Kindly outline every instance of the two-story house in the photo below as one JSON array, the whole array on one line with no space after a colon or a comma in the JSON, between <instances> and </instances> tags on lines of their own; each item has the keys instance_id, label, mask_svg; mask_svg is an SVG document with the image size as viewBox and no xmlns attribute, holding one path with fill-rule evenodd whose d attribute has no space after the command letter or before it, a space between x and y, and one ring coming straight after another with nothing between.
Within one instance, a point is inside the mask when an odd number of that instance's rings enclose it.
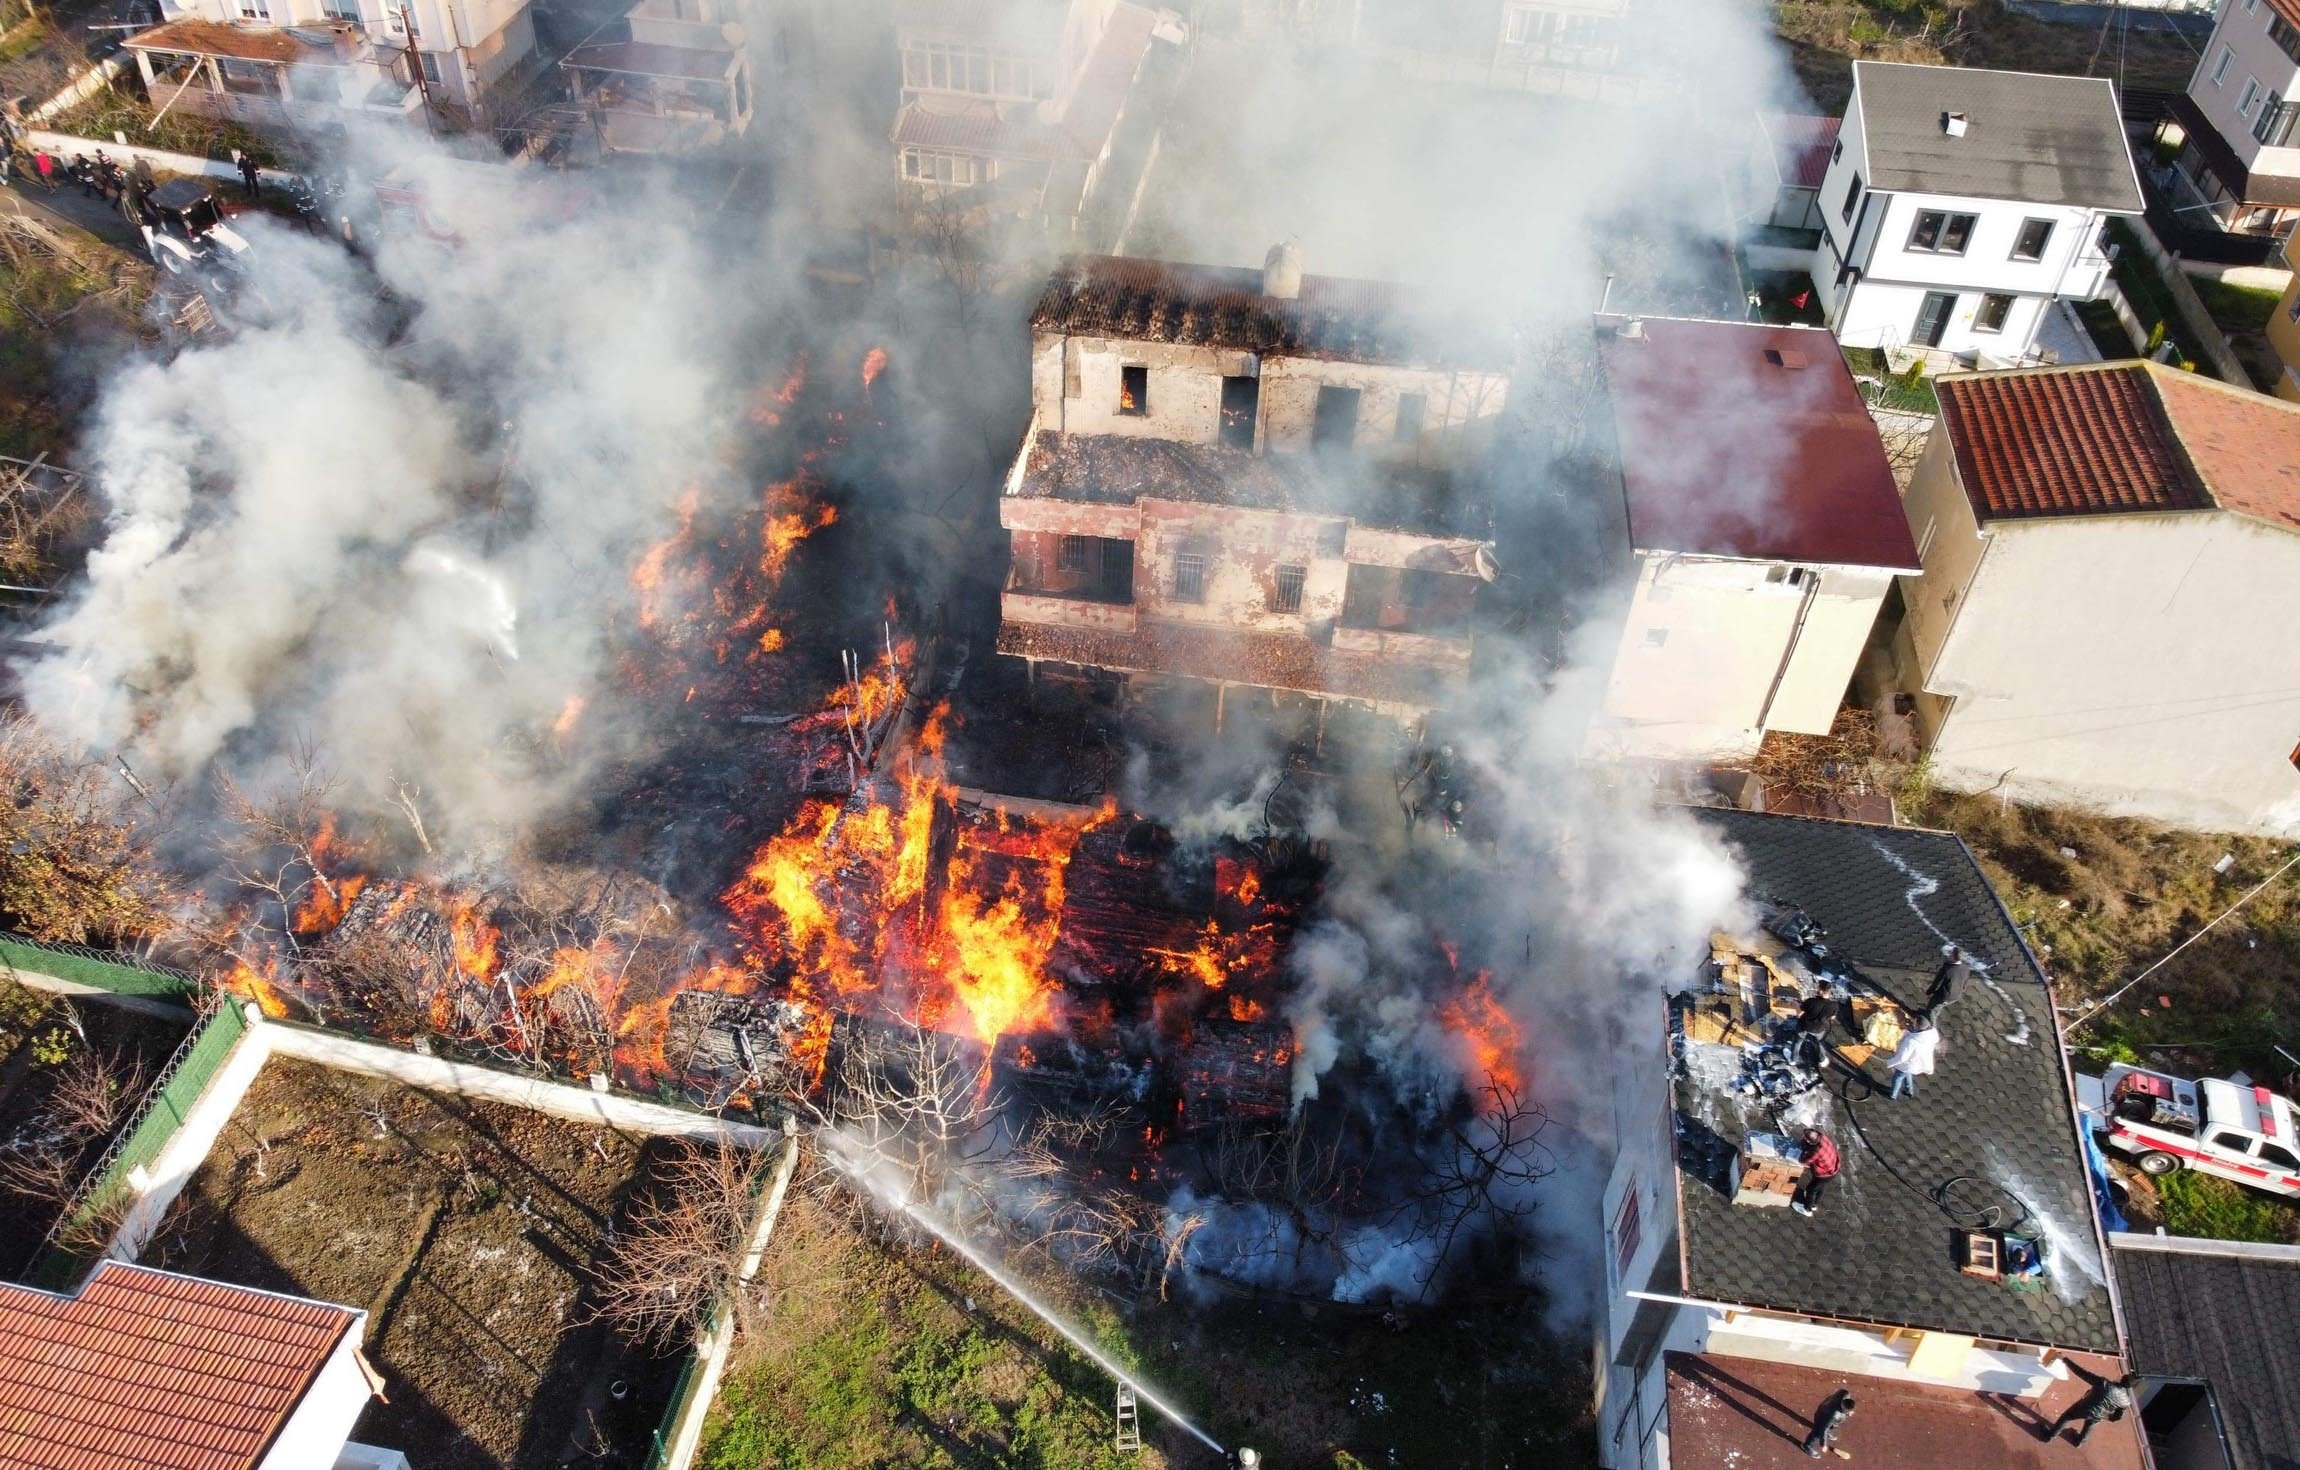
<instances>
[{"instance_id":1,"label":"two-story house","mask_svg":"<svg viewBox=\"0 0 2300 1470\"><path fill-rule=\"evenodd\" d=\"M1509 344L1488 329L1431 321L1391 285L1304 275L1296 248L1279 246L1261 271L1106 257L1072 258L1052 277L1032 316L1032 422L1000 497L1000 520L1013 537L998 651L1039 664L1203 682L1221 699L1234 686L1360 704L1408 717L1443 703L1470 671L1474 599L1493 569L1489 522L1456 473L1488 440L1509 395Z\"/></svg>"},{"instance_id":2,"label":"two-story house","mask_svg":"<svg viewBox=\"0 0 2300 1470\"><path fill-rule=\"evenodd\" d=\"M572 99L588 113L601 145L609 152L668 153L709 146L745 132L755 107L742 11L729 0L641 0L618 27L606 27L579 45L560 62Z\"/></svg>"},{"instance_id":3,"label":"two-story house","mask_svg":"<svg viewBox=\"0 0 2300 1470\"><path fill-rule=\"evenodd\" d=\"M1418 82L1610 101L1633 101L1658 82L1623 66L1631 0L1426 0L1414 5L1319 4L1293 0L1240 0L1238 15L1248 34L1284 30L1321 47L1345 48Z\"/></svg>"},{"instance_id":4,"label":"two-story house","mask_svg":"<svg viewBox=\"0 0 2300 1470\"><path fill-rule=\"evenodd\" d=\"M1111 166L1142 76L1156 49L1186 35L1177 23L1150 8L1120 0L1027 0L991 7L964 0L897 0L895 30L901 65L901 95L891 139L902 184L913 200L935 200L958 190L975 190L969 199L1003 199L1019 213L1041 216L1059 235L1075 231Z\"/></svg>"},{"instance_id":5,"label":"two-story house","mask_svg":"<svg viewBox=\"0 0 2300 1470\"><path fill-rule=\"evenodd\" d=\"M1659 318L1606 317L1598 321L1599 351L1613 414L1622 507L1620 526L1636 574L1600 712L1589 731L1588 752L1601 758L1733 762L1753 755L1766 732L1826 733L1833 721L1894 576L1919 566L1879 435L1834 340L1820 328Z\"/></svg>"},{"instance_id":6,"label":"two-story house","mask_svg":"<svg viewBox=\"0 0 2300 1470\"><path fill-rule=\"evenodd\" d=\"M2095 1427L2082 1446L2041 1434L2097 1381L2125 1371L2083 1147L2049 986L1971 854L1954 834L1727 810L1691 814L1736 852L1765 908L1744 931L1722 932L1629 1037L1611 1074L1617 1154L1602 1200L1606 1305L1599 1315L1596 1394L1600 1462L1612 1470L1769 1470L1815 1463L1801 1446L1828 1404L1847 1394L1856 1402L1830 1447L1856 1466L2138 1470L2146 1464L2136 1415ZM1888 1049L1922 1003L1946 942L1962 948L1976 972L1960 999L1938 1012L1936 1068L1909 1097L1889 1099ZM1806 1214L1791 1207L1802 1164L1783 1157L1809 1126L1834 1142L1841 1166ZM1828 1065L1815 1070L1779 1040L1825 976L1836 984L1819 1037ZM1802 919L1825 931L1818 948Z\"/></svg>"},{"instance_id":7,"label":"two-story house","mask_svg":"<svg viewBox=\"0 0 2300 1470\"><path fill-rule=\"evenodd\" d=\"M2109 263L2100 239L2107 217L2141 212L2140 187L2111 83L2103 79L1856 61L1853 90L1820 190L1822 238L1811 271L1830 326L1844 344L2006 364L2028 358L2044 315L2056 299L2089 300L2101 291Z\"/></svg>"},{"instance_id":8,"label":"two-story house","mask_svg":"<svg viewBox=\"0 0 2300 1470\"><path fill-rule=\"evenodd\" d=\"M1942 415L1905 494L1905 516L1922 549L1923 574L1903 580L1890 662L1937 780L2051 802L2073 802L2211 830L2300 833L2300 647L2284 634L2300 617L2300 406L2157 364L2125 361L2056 369L1946 375L1937 383Z\"/></svg>"},{"instance_id":9,"label":"two-story house","mask_svg":"<svg viewBox=\"0 0 2300 1470\"><path fill-rule=\"evenodd\" d=\"M2300 0L2222 0L2215 26L2185 91L2173 99L2172 109L2185 137L2174 167L2179 181L2175 202L2186 220L2201 223L2205 218L2234 233L2284 235L2300 211Z\"/></svg>"},{"instance_id":10,"label":"two-story house","mask_svg":"<svg viewBox=\"0 0 2300 1470\"><path fill-rule=\"evenodd\" d=\"M346 112L425 122L465 125L481 117L488 90L521 73L535 55L535 33L526 0L161 0L162 23L126 40L153 104L271 128L340 122Z\"/></svg>"}]
</instances>

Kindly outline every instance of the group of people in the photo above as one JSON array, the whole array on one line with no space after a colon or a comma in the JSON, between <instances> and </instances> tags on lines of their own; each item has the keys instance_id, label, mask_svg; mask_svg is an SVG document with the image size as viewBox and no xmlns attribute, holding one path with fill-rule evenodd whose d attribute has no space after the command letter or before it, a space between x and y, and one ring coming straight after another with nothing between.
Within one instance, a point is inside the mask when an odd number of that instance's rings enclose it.
<instances>
[{"instance_id":1,"label":"group of people","mask_svg":"<svg viewBox=\"0 0 2300 1470\"><path fill-rule=\"evenodd\" d=\"M2089 1371L2074 1360L2064 1360L2075 1375L2087 1383L2087 1390L2038 1436L2047 1443L2057 1439L2069 1424L2077 1426L2073 1444L2081 1447L2094 1429L2103 1422L2119 1422L2134 1407L2140 1376L2136 1371L2113 1379ZM1826 1450L1848 1460L1851 1456L1833 1442L1856 1407L1856 1400L1849 1390L1840 1389L1820 1406L1800 1447L1807 1456L1817 1458Z\"/></svg>"},{"instance_id":2,"label":"group of people","mask_svg":"<svg viewBox=\"0 0 2300 1470\"><path fill-rule=\"evenodd\" d=\"M1952 944L1944 950L1944 961L1929 982L1924 1007L1915 1011L1885 1064L1893 1079L1887 1100L1916 1096L1916 1078L1933 1073L1940 1044L1938 1014L1963 998L1973 972L1961 950ZM1806 1171L1792 1197L1792 1209L1809 1218L1817 1213L1830 1180L1838 1176L1842 1161L1835 1141L1819 1128L1807 1127L1797 1136ZM1827 1030L1840 1012L1841 1001L1831 980L1819 980L1814 995L1803 1001L1793 1025L1793 1044L1799 1061L1819 1071L1828 1058Z\"/></svg>"}]
</instances>

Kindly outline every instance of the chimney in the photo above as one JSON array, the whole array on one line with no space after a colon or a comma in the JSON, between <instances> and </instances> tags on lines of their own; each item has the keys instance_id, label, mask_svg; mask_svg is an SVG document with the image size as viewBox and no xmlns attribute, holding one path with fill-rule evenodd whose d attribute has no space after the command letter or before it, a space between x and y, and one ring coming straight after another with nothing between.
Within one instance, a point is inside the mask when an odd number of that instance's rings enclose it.
<instances>
[{"instance_id":1,"label":"chimney","mask_svg":"<svg viewBox=\"0 0 2300 1470\"><path fill-rule=\"evenodd\" d=\"M1969 124L1969 115L1963 112L1946 112L1942 114L1941 126L1944 134L1952 138L1960 138L1966 135Z\"/></svg>"},{"instance_id":2,"label":"chimney","mask_svg":"<svg viewBox=\"0 0 2300 1470\"><path fill-rule=\"evenodd\" d=\"M1268 297L1289 300L1299 299L1303 277L1302 251L1298 243L1290 240L1272 246L1266 257L1263 274L1263 294Z\"/></svg>"}]
</instances>

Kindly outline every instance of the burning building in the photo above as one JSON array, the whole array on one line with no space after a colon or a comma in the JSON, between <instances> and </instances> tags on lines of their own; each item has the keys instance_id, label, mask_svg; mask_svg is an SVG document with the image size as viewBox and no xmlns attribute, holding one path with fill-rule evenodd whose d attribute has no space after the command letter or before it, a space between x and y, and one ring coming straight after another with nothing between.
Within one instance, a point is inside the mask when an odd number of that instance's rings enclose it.
<instances>
[{"instance_id":1,"label":"burning building","mask_svg":"<svg viewBox=\"0 0 2300 1470\"><path fill-rule=\"evenodd\" d=\"M2124 1372L2085 1156L2047 982L1971 855L1953 835L1723 810L1698 816L1740 852L1771 911L1764 932L1718 934L1696 985L1655 1008L1646 1050L1664 1054L1617 1072L1614 1105L1621 1146L1604 1198L1610 1307L1601 1314L1598 1395L1600 1457L1612 1468L1805 1463L1795 1448L1824 1404L1842 1389L1860 1404L1838 1442L1863 1463L2137 1467L2145 1461L2134 1423L2102 1424L2083 1447L2038 1440L1997 1405L2017 1400L2042 1426L2082 1395L2090 1378ZM1947 942L1963 949L1975 976L1960 998L1938 1011L1939 1065L1913 1096L1887 1100L1885 1060L1893 1035L1919 1006ZM1833 1139L1841 1166L1811 1214L1787 1207L1803 1165L1790 1152L1807 1126ZM1829 979L1822 1069L1787 1038L1822 979Z\"/></svg>"},{"instance_id":2,"label":"burning building","mask_svg":"<svg viewBox=\"0 0 2300 1470\"><path fill-rule=\"evenodd\" d=\"M1317 701L1354 701L1409 717L1441 704L1469 675L1475 597L1494 572L1490 520L1463 473L1491 435L1510 394L1509 344L1489 332L1442 330L1395 286L1304 275L1296 248L1276 247L1262 271L1100 257L1071 260L1051 279L1032 316L1032 422L1000 496L1000 520L1013 537L998 649L1032 664L1105 671L1127 681L1175 677Z\"/></svg>"}]
</instances>

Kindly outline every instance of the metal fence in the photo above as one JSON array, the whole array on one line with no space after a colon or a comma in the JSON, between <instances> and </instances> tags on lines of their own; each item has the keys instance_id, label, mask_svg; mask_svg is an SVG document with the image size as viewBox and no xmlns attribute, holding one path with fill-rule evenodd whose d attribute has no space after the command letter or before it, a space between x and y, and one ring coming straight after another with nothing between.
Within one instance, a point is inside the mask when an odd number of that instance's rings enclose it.
<instances>
[{"instance_id":1,"label":"metal fence","mask_svg":"<svg viewBox=\"0 0 2300 1470\"><path fill-rule=\"evenodd\" d=\"M703 1361L703 1341L708 1337L710 1329L708 1324L695 1342L687 1349L683 1366L670 1401L652 1434L652 1447L644 1470L663 1470L669 1458L674 1437L697 1392Z\"/></svg>"},{"instance_id":2,"label":"metal fence","mask_svg":"<svg viewBox=\"0 0 2300 1470\"><path fill-rule=\"evenodd\" d=\"M114 951L101 950L82 945L38 940L16 934L0 934L0 963L115 993L182 998L198 988L198 982L191 972Z\"/></svg>"},{"instance_id":3,"label":"metal fence","mask_svg":"<svg viewBox=\"0 0 2300 1470\"><path fill-rule=\"evenodd\" d=\"M53 1290L65 1289L86 1269L97 1253L74 1249L69 1242L116 1198L121 1185L135 1170L154 1162L171 1140L249 1025L239 1003L228 1000L212 1009L177 1048L141 1102L58 1215L27 1278L31 1284Z\"/></svg>"}]
</instances>

